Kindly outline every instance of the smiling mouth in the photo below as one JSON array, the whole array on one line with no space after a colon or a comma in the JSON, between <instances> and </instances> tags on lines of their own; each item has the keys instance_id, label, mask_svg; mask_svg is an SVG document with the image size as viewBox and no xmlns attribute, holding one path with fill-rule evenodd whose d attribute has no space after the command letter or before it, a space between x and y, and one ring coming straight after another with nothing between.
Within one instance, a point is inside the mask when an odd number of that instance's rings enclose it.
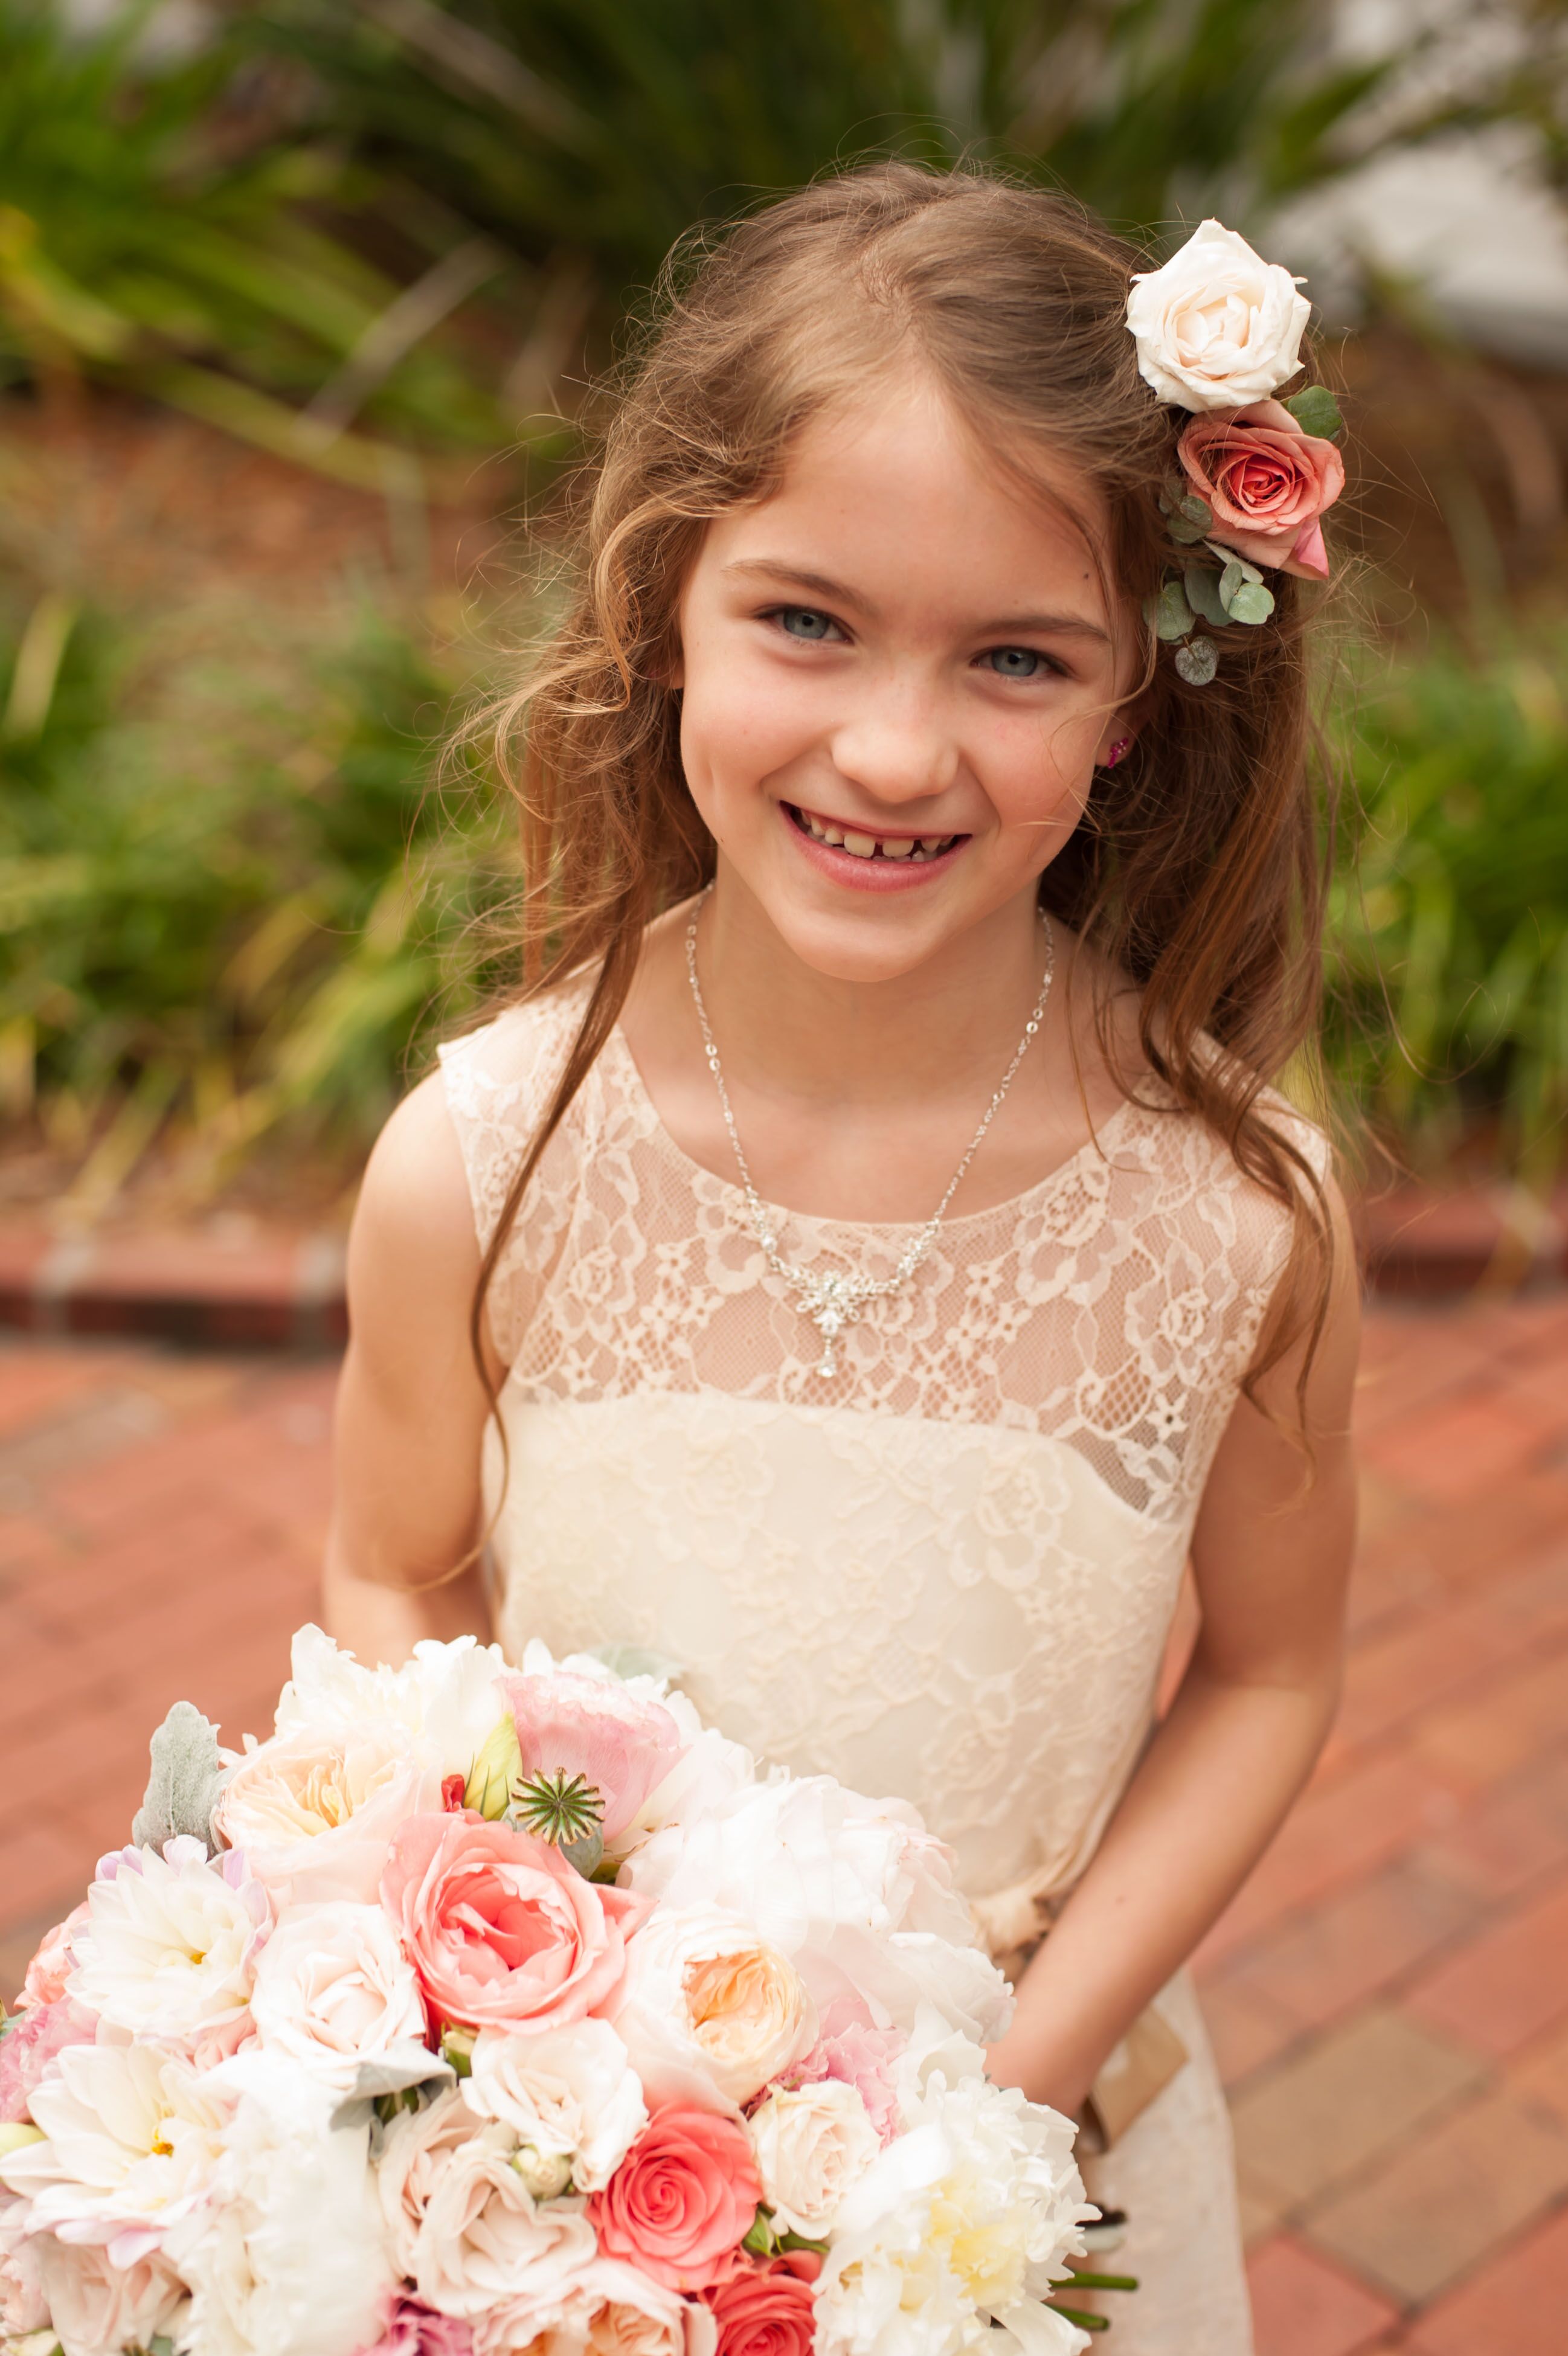
<instances>
[{"instance_id":1,"label":"smiling mouth","mask_svg":"<svg viewBox=\"0 0 1568 2356\"><path fill-rule=\"evenodd\" d=\"M941 857L968 837L958 833L920 835L904 834L875 834L844 826L793 805L784 805L793 824L811 839L828 847L841 849L850 856L865 861L880 861L895 863L924 863Z\"/></svg>"}]
</instances>

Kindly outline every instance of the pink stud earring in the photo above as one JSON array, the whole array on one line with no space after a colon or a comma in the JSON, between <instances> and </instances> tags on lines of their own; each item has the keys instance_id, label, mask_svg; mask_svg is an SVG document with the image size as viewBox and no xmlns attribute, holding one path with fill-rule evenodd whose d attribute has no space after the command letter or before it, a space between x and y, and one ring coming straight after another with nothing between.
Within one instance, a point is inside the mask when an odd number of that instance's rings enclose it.
<instances>
[{"instance_id":1,"label":"pink stud earring","mask_svg":"<svg viewBox=\"0 0 1568 2356\"><path fill-rule=\"evenodd\" d=\"M1112 744L1106 758L1105 766L1112 768L1116 766L1129 750L1133 740L1129 734L1117 740Z\"/></svg>"}]
</instances>

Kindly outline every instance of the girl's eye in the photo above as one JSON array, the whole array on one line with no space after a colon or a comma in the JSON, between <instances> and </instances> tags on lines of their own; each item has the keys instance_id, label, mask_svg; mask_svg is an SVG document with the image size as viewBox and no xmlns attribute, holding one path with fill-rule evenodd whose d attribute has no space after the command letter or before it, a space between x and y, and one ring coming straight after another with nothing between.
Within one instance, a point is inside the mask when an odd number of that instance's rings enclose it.
<instances>
[{"instance_id":1,"label":"girl's eye","mask_svg":"<svg viewBox=\"0 0 1568 2356\"><path fill-rule=\"evenodd\" d=\"M794 606L786 606L775 610L773 617L786 633L802 640L820 642L827 639L837 628L831 616L819 610Z\"/></svg>"},{"instance_id":2,"label":"girl's eye","mask_svg":"<svg viewBox=\"0 0 1568 2356\"><path fill-rule=\"evenodd\" d=\"M1047 659L1034 650L1018 647L999 647L988 650L982 660L998 675L1008 679L1026 680L1040 676L1048 667Z\"/></svg>"}]
</instances>

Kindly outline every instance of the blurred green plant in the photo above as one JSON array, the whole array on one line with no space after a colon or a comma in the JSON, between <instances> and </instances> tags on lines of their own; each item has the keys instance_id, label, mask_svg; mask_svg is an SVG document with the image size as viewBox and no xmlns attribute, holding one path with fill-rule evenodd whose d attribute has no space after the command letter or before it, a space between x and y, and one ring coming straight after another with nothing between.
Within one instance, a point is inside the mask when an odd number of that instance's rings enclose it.
<instances>
[{"instance_id":1,"label":"blurred green plant","mask_svg":"<svg viewBox=\"0 0 1568 2356\"><path fill-rule=\"evenodd\" d=\"M1470 657L1453 645L1399 659L1386 680L1363 680L1344 706L1338 731L1364 813L1358 841L1348 848L1334 894L1328 943L1328 1067L1402 1153L1428 1173L1477 1146L1490 1166L1543 1190L1562 1169L1568 1135L1568 715L1562 682L1568 674L1568 629L1561 627Z\"/></svg>"},{"instance_id":2,"label":"blurred green plant","mask_svg":"<svg viewBox=\"0 0 1568 2356\"><path fill-rule=\"evenodd\" d=\"M427 1023L459 1022L487 976L476 926L508 880L500 818L473 770L439 774L456 679L406 629L364 608L320 650L288 645L248 673L196 655L169 663L49 592L30 607L0 665L0 1108L17 1123L37 1119L55 1153L76 1167L72 1207L86 1215L113 1194L156 1136L181 1163L189 1193L211 1193L266 1141L352 1161L395 1102Z\"/></svg>"},{"instance_id":3,"label":"blurred green plant","mask_svg":"<svg viewBox=\"0 0 1568 2356\"><path fill-rule=\"evenodd\" d=\"M505 264L497 249L457 230L407 288L322 224L326 208L353 209L367 191L327 139L304 137L232 25L189 55L159 51L154 0L132 0L87 30L53 0L0 0L0 383L25 381L57 398L85 376L156 396L249 440L371 489L403 487L413 461L385 435L424 443L495 444L497 413L468 368L428 341L447 313Z\"/></svg>"},{"instance_id":4,"label":"blurred green plant","mask_svg":"<svg viewBox=\"0 0 1568 2356\"><path fill-rule=\"evenodd\" d=\"M1372 59L1340 55L1319 0L664 0L653 9L619 0L245 0L247 31L309 65L317 85L319 118L383 176L379 202L392 214L431 195L546 273L543 339L596 288L607 323L690 224L806 179L838 159L880 150L940 160L968 151L998 155L1073 191L1121 225L1153 231L1216 206L1238 224L1359 159L1355 128L1374 99L1391 102L1422 35ZM1450 93L1395 105L1380 136L1407 140L1521 99L1500 82L1456 102Z\"/></svg>"}]
</instances>

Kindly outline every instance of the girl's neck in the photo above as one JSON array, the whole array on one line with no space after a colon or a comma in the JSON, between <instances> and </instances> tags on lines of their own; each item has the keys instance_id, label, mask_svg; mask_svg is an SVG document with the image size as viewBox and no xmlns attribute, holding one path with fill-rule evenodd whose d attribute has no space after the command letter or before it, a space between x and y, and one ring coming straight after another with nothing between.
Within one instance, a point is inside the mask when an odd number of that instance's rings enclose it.
<instances>
[{"instance_id":1,"label":"girl's neck","mask_svg":"<svg viewBox=\"0 0 1568 2356\"><path fill-rule=\"evenodd\" d=\"M1004 1067L1041 985L1047 941L1031 896L1011 903L897 979L868 982L835 978L811 967L790 948L739 879L723 869L700 908L697 947L699 977L728 1081L824 1115L840 1107L888 1108L944 1094L956 1080L972 1094L975 1077ZM687 914L680 916L682 980Z\"/></svg>"}]
</instances>

